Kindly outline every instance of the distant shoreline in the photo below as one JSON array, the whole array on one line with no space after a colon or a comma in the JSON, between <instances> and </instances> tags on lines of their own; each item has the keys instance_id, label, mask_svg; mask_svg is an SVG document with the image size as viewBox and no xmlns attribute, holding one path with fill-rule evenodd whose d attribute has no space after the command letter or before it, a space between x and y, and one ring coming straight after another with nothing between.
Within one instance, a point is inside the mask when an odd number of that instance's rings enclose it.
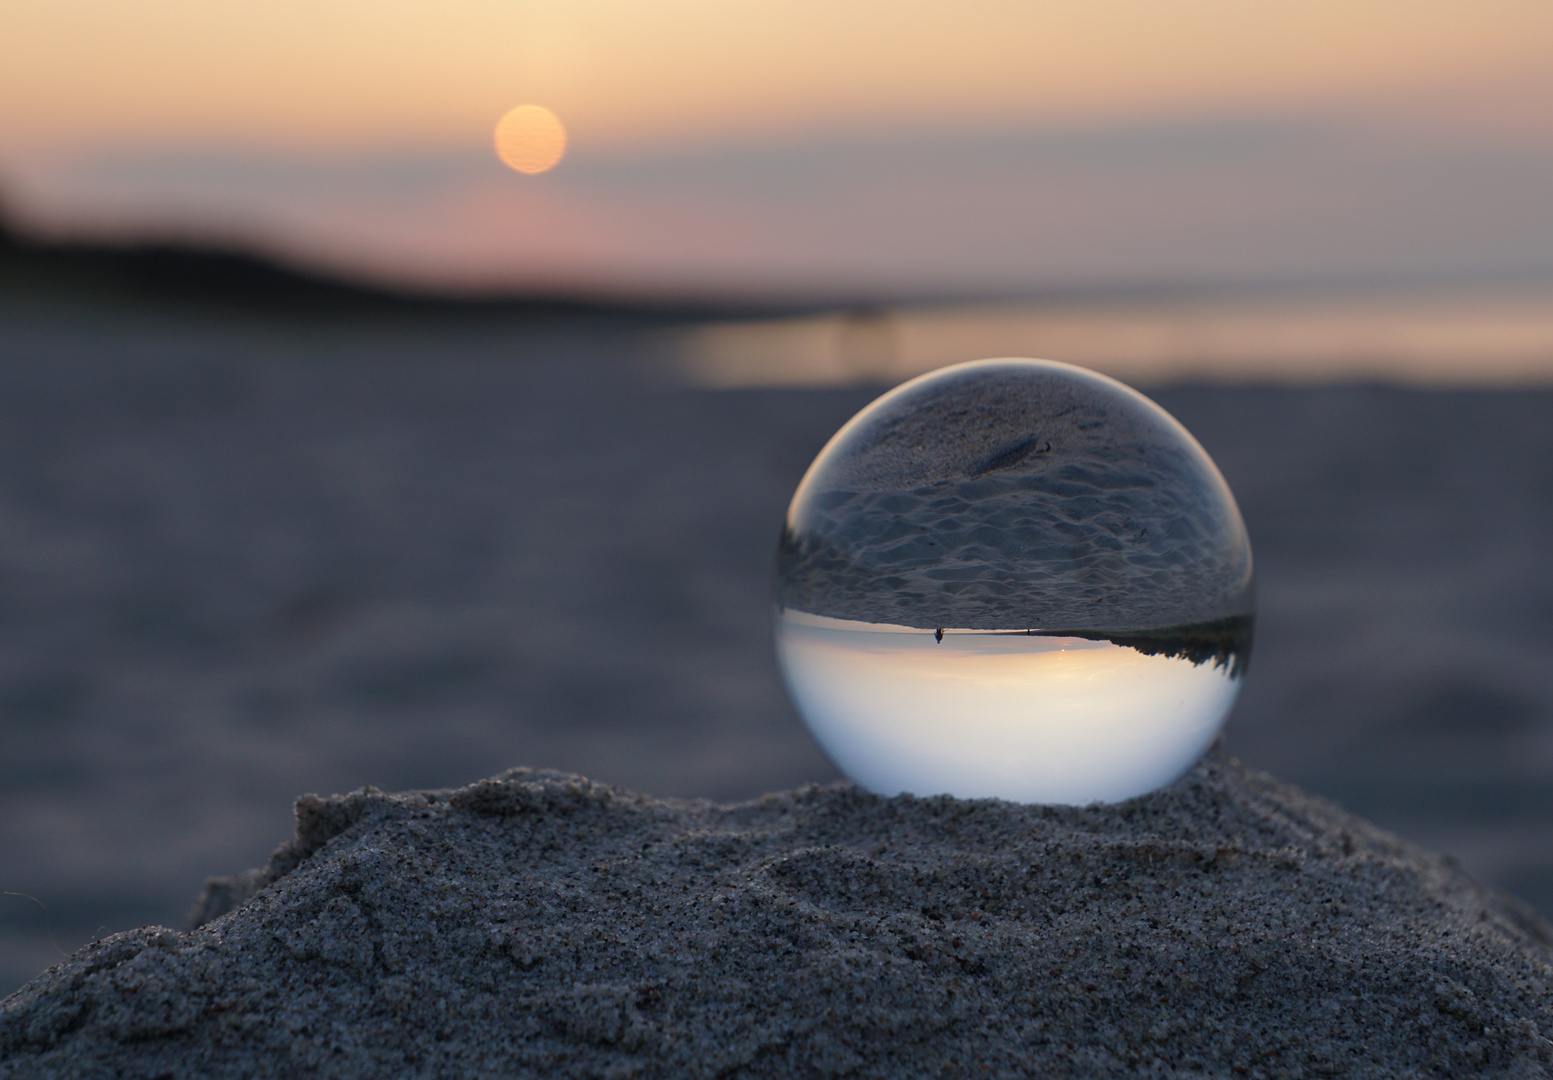
<instances>
[{"instance_id":1,"label":"distant shoreline","mask_svg":"<svg viewBox=\"0 0 1553 1080\"><path fill-rule=\"evenodd\" d=\"M1085 284L1006 295L796 296L638 289L600 284L458 290L403 284L306 264L249 244L158 237L47 239L14 228L0 212L0 295L152 307L168 311L335 324L361 320L446 325L546 323L672 332L677 376L689 384L715 389L851 385L890 386L966 358L1025 356L1062 360L1144 387L1183 382L1257 382L1289 384L1372 382L1427 386L1541 386L1553 384L1553 276L1509 273L1468 279Z\"/></svg>"}]
</instances>

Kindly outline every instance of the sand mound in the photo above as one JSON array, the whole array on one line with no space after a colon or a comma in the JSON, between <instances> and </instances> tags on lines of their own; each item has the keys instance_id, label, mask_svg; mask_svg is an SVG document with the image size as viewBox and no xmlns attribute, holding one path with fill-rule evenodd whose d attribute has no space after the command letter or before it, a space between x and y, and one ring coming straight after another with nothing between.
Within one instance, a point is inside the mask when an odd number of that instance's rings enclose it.
<instances>
[{"instance_id":1,"label":"sand mound","mask_svg":"<svg viewBox=\"0 0 1553 1080\"><path fill-rule=\"evenodd\" d=\"M1542 923L1453 869L1317 799L1228 761L1210 759L1174 788L1110 808L1048 809L994 802L874 797L851 787L806 788L735 806L653 800L560 774L520 770L455 791L390 795L371 790L298 802L298 832L264 870L214 883L202 900L207 915L241 905L191 932L146 927L92 944L6 1000L0 1018L0 1076L906 1076L1553 1076L1553 962Z\"/></svg>"}]
</instances>

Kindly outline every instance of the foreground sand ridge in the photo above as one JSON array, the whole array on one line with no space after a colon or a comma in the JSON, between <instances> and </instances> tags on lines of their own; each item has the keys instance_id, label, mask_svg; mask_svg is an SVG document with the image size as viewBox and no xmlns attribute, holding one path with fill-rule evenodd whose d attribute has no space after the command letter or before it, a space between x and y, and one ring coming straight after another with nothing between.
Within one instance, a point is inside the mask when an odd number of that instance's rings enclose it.
<instances>
[{"instance_id":1,"label":"foreground sand ridge","mask_svg":"<svg viewBox=\"0 0 1553 1080\"><path fill-rule=\"evenodd\" d=\"M808 787L733 806L647 798L568 775L521 769L453 791L301 798L295 835L262 870L211 882L189 932L149 927L94 942L0 1005L0 1077L133 1075L270 1076L1184 1076L1553 1076L1553 961L1546 926L1523 906L1331 805L1226 759L1211 757L1175 787L1111 807L1047 808L988 801L875 797L850 786Z\"/></svg>"}]
</instances>

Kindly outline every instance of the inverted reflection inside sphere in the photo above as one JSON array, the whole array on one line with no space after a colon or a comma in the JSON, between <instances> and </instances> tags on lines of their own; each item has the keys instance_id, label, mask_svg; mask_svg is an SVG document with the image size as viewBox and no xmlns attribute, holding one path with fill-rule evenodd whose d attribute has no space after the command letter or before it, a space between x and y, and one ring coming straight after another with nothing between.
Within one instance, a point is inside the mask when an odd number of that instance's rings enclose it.
<instances>
[{"instance_id":1,"label":"inverted reflection inside sphere","mask_svg":"<svg viewBox=\"0 0 1553 1080\"><path fill-rule=\"evenodd\" d=\"M1239 689L1251 645L1254 593L1250 544L1233 497L1212 461L1185 429L1153 402L1116 381L1069 365L1033 360L988 360L947 368L907 383L876 400L843 427L814 461L793 497L780 543L776 589L778 651L789 688L813 734L845 773L870 790L1075 804L1126 799L1169 784L1190 768L1218 733Z\"/></svg>"}]
</instances>

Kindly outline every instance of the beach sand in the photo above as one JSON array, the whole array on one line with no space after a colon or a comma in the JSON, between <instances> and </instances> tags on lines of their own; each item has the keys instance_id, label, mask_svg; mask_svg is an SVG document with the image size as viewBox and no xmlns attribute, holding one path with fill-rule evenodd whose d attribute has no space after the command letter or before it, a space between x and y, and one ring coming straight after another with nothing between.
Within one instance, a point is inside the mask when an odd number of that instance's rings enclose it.
<instances>
[{"instance_id":1,"label":"beach sand","mask_svg":"<svg viewBox=\"0 0 1553 1080\"><path fill-rule=\"evenodd\" d=\"M296 793L443 788L533 761L656 795L736 800L838 777L787 701L771 644L770 576L783 509L823 442L881 387L702 391L656 375L664 343L649 333L587 323L270 322L103 306L22 304L0 290L0 928L0 995L85 944L143 924L177 924L207 876L261 863L289 828ZM1553 911L1553 391L1195 385L1145 389L1199 437L1231 483L1253 539L1260 595L1255 658L1227 730L1230 751L1432 850L1455 854L1469 874Z\"/></svg>"},{"instance_id":2,"label":"beach sand","mask_svg":"<svg viewBox=\"0 0 1553 1080\"><path fill-rule=\"evenodd\" d=\"M0 1006L0 1077L87 1076L317 1077L506 1076L1553 1076L1553 965L1548 927L1525 907L1477 884L1456 868L1312 796L1214 753L1176 786L1123 804L1078 809L937 798L878 798L849 785L810 786L738 804L653 799L560 773L520 769L452 791L305 797L297 802L297 834L262 870L210 883L190 932L148 927L99 940L39 977Z\"/></svg>"}]
</instances>

